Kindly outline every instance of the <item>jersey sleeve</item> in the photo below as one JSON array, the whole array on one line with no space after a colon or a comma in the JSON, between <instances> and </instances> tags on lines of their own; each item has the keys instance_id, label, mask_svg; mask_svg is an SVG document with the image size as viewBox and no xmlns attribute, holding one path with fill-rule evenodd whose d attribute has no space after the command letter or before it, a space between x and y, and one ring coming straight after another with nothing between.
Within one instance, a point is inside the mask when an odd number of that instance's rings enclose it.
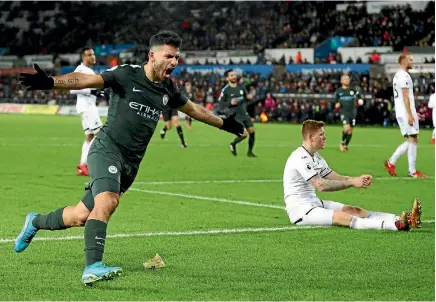
<instances>
[{"instance_id":1,"label":"jersey sleeve","mask_svg":"<svg viewBox=\"0 0 436 302\"><path fill-rule=\"evenodd\" d=\"M243 93L242 94L242 95L237 98L238 102L240 103L246 100L247 98L248 91L247 90L245 86L244 85L240 85L240 87Z\"/></svg>"},{"instance_id":2,"label":"jersey sleeve","mask_svg":"<svg viewBox=\"0 0 436 302\"><path fill-rule=\"evenodd\" d=\"M111 68L101 73L102 78L103 76L104 84L104 88L109 88L109 87L115 90L120 90L123 86L124 80L125 82L127 77L128 79L128 71L129 67L127 66L116 66Z\"/></svg>"},{"instance_id":3,"label":"jersey sleeve","mask_svg":"<svg viewBox=\"0 0 436 302\"><path fill-rule=\"evenodd\" d=\"M334 99L337 101L339 101L339 95L338 91L335 91L334 95Z\"/></svg>"},{"instance_id":4,"label":"jersey sleeve","mask_svg":"<svg viewBox=\"0 0 436 302\"><path fill-rule=\"evenodd\" d=\"M410 76L406 73L405 72L403 73L398 74L398 77L396 83L398 88L410 88L411 86L411 80Z\"/></svg>"},{"instance_id":5,"label":"jersey sleeve","mask_svg":"<svg viewBox=\"0 0 436 302\"><path fill-rule=\"evenodd\" d=\"M189 99L186 95L187 94L182 93L178 87L177 84L171 81L171 88L172 92L170 98L168 102L168 106L174 109L175 109L182 106L187 103Z\"/></svg>"},{"instance_id":6,"label":"jersey sleeve","mask_svg":"<svg viewBox=\"0 0 436 302\"><path fill-rule=\"evenodd\" d=\"M331 167L330 169L326 161L325 161L321 156L319 161L321 166L320 176L323 178L330 174L332 171Z\"/></svg>"},{"instance_id":7,"label":"jersey sleeve","mask_svg":"<svg viewBox=\"0 0 436 302\"><path fill-rule=\"evenodd\" d=\"M430 97L428 104L428 107L431 108L435 108L436 102L436 94L432 94Z\"/></svg>"},{"instance_id":8,"label":"jersey sleeve","mask_svg":"<svg viewBox=\"0 0 436 302\"><path fill-rule=\"evenodd\" d=\"M70 90L70 93L74 95L85 95L89 96L91 94L91 90L93 89L87 88L83 88L85 89L77 90ZM74 72L88 74L90 74L89 71L82 67L84 66L81 65L79 65L75 68Z\"/></svg>"},{"instance_id":9,"label":"jersey sleeve","mask_svg":"<svg viewBox=\"0 0 436 302\"><path fill-rule=\"evenodd\" d=\"M315 170L314 164L313 160L309 157L308 156L304 156L300 158L296 162L295 168L302 177L307 181L314 177L318 174Z\"/></svg>"},{"instance_id":10,"label":"jersey sleeve","mask_svg":"<svg viewBox=\"0 0 436 302\"><path fill-rule=\"evenodd\" d=\"M230 105L230 104L229 100L230 102L229 96L226 92L225 87L223 90L222 88L220 95L218 99L218 102L222 105L220 106L225 107L229 105Z\"/></svg>"}]
</instances>

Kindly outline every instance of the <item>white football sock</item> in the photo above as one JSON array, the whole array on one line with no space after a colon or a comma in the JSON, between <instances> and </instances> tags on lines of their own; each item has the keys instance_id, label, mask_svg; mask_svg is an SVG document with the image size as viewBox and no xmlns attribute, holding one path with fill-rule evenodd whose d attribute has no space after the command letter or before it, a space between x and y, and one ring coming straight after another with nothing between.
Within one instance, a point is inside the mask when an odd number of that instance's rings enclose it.
<instances>
[{"instance_id":1,"label":"white football sock","mask_svg":"<svg viewBox=\"0 0 436 302\"><path fill-rule=\"evenodd\" d=\"M436 128L434 130L433 128L432 136L433 140L435 138L435 134Z\"/></svg>"},{"instance_id":2,"label":"white football sock","mask_svg":"<svg viewBox=\"0 0 436 302\"><path fill-rule=\"evenodd\" d=\"M395 214L379 212L369 212L367 218L369 219L384 220L388 221L392 220L394 221L396 220L398 216L395 215Z\"/></svg>"},{"instance_id":3,"label":"white football sock","mask_svg":"<svg viewBox=\"0 0 436 302\"><path fill-rule=\"evenodd\" d=\"M409 143L408 150L408 157L409 169L409 173L414 174L416 171L416 167L417 149L417 144L413 142L414 143Z\"/></svg>"},{"instance_id":4,"label":"white football sock","mask_svg":"<svg viewBox=\"0 0 436 302\"><path fill-rule=\"evenodd\" d=\"M351 222L349 227L353 229L370 229L381 230L382 228L383 221L374 219L361 218L356 216L352 216Z\"/></svg>"},{"instance_id":5,"label":"white football sock","mask_svg":"<svg viewBox=\"0 0 436 302\"><path fill-rule=\"evenodd\" d=\"M88 143L86 140L85 140L82 146L82 152L80 162L81 165L86 165L87 163L87 158L90 146L92 141Z\"/></svg>"},{"instance_id":6,"label":"white football sock","mask_svg":"<svg viewBox=\"0 0 436 302\"><path fill-rule=\"evenodd\" d=\"M359 229L364 230L362 229L370 230L368 229L375 230L387 230L398 231L394 220L386 220L388 221L382 220L373 219L361 218L356 216L352 216L352 219L349 227L353 229Z\"/></svg>"},{"instance_id":7,"label":"white football sock","mask_svg":"<svg viewBox=\"0 0 436 302\"><path fill-rule=\"evenodd\" d=\"M396 162L400 156L404 154L404 153L408 151L408 145L409 145L407 141L406 141L400 145L395 151L389 160L389 163L393 165L395 165Z\"/></svg>"}]
</instances>

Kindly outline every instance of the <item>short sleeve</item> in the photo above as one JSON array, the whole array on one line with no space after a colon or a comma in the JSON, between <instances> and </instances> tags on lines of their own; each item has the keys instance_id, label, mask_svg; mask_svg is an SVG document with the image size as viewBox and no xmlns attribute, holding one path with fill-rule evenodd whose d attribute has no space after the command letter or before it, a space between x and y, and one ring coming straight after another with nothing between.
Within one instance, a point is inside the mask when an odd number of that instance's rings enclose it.
<instances>
[{"instance_id":1,"label":"short sleeve","mask_svg":"<svg viewBox=\"0 0 436 302\"><path fill-rule=\"evenodd\" d=\"M435 108L436 104L436 94L432 94L430 97L430 99L428 103L428 107L430 108ZM434 110L436 109L432 109Z\"/></svg>"},{"instance_id":2,"label":"short sleeve","mask_svg":"<svg viewBox=\"0 0 436 302\"><path fill-rule=\"evenodd\" d=\"M321 169L320 176L323 178L330 174L332 171L332 169L330 169L326 161L322 158L320 159L320 163Z\"/></svg>"},{"instance_id":3,"label":"short sleeve","mask_svg":"<svg viewBox=\"0 0 436 302\"><path fill-rule=\"evenodd\" d=\"M412 81L410 77L407 73L400 73L397 80L397 84L399 88L410 88Z\"/></svg>"},{"instance_id":4,"label":"short sleeve","mask_svg":"<svg viewBox=\"0 0 436 302\"><path fill-rule=\"evenodd\" d=\"M175 109L184 105L188 102L189 98L184 94L183 94L175 83L171 81L171 93L170 98L168 102L168 106L174 109Z\"/></svg>"},{"instance_id":5,"label":"short sleeve","mask_svg":"<svg viewBox=\"0 0 436 302\"><path fill-rule=\"evenodd\" d=\"M244 95L245 97L248 93L248 91L244 85L241 85Z\"/></svg>"},{"instance_id":6,"label":"short sleeve","mask_svg":"<svg viewBox=\"0 0 436 302\"><path fill-rule=\"evenodd\" d=\"M228 96L225 91L225 88L223 88L220 93L219 97L218 98L218 102L226 103L228 98Z\"/></svg>"},{"instance_id":7,"label":"short sleeve","mask_svg":"<svg viewBox=\"0 0 436 302\"><path fill-rule=\"evenodd\" d=\"M117 65L117 66L111 68L101 73L102 78L103 76L104 84L104 88L112 88L116 90L123 86L123 81L127 80L126 79L127 71L128 66L121 66L121 67Z\"/></svg>"},{"instance_id":8,"label":"short sleeve","mask_svg":"<svg viewBox=\"0 0 436 302\"><path fill-rule=\"evenodd\" d=\"M298 158L298 162L296 162L296 166L295 168L302 177L307 181L314 177L318 174L315 169L314 164L314 163L311 157L307 156L302 156L304 157Z\"/></svg>"}]
</instances>

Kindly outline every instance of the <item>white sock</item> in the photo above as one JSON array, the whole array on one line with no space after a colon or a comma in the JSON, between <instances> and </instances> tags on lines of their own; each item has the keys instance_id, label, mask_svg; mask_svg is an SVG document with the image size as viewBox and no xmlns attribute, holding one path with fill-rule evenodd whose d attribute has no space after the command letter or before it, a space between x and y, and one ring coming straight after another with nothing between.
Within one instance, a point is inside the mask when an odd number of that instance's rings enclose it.
<instances>
[{"instance_id":1,"label":"white sock","mask_svg":"<svg viewBox=\"0 0 436 302\"><path fill-rule=\"evenodd\" d=\"M417 144L415 143L409 143L408 150L408 157L409 169L409 173L413 174L414 173L416 172L416 166L417 148Z\"/></svg>"},{"instance_id":2,"label":"white sock","mask_svg":"<svg viewBox=\"0 0 436 302\"><path fill-rule=\"evenodd\" d=\"M86 140L85 140L82 146L82 150L80 162L81 165L86 165L87 163L87 158L90 146L92 141L88 143Z\"/></svg>"},{"instance_id":3,"label":"white sock","mask_svg":"<svg viewBox=\"0 0 436 302\"><path fill-rule=\"evenodd\" d=\"M350 228L355 229L364 229L369 230L367 229L378 230L389 230L398 231L394 220L386 220L388 221L382 220L372 219L362 218L355 216L353 216L350 224Z\"/></svg>"},{"instance_id":4,"label":"white sock","mask_svg":"<svg viewBox=\"0 0 436 302\"><path fill-rule=\"evenodd\" d=\"M380 230L382 229L383 221L381 220L372 219L362 218L356 216L352 216L352 219L349 227L353 229L371 229Z\"/></svg>"},{"instance_id":5,"label":"white sock","mask_svg":"<svg viewBox=\"0 0 436 302\"><path fill-rule=\"evenodd\" d=\"M369 212L367 218L369 219L384 220L388 221L393 220L393 221L397 220L398 215L397 217L395 214L379 212Z\"/></svg>"},{"instance_id":6,"label":"white sock","mask_svg":"<svg viewBox=\"0 0 436 302\"><path fill-rule=\"evenodd\" d=\"M436 128L434 128L432 134L432 138L434 139L435 138L435 134Z\"/></svg>"},{"instance_id":7,"label":"white sock","mask_svg":"<svg viewBox=\"0 0 436 302\"><path fill-rule=\"evenodd\" d=\"M408 147L409 143L406 141L400 145L395 151L389 160L389 163L393 165L395 165L396 162L400 156L404 154L404 153L408 151Z\"/></svg>"}]
</instances>

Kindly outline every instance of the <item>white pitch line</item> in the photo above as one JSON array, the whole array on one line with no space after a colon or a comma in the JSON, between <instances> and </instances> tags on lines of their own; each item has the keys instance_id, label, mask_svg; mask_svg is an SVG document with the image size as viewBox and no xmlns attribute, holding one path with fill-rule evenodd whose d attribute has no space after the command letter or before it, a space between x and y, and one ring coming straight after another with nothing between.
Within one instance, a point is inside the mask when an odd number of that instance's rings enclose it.
<instances>
[{"instance_id":1,"label":"white pitch line","mask_svg":"<svg viewBox=\"0 0 436 302\"><path fill-rule=\"evenodd\" d=\"M176 181L178 180L172 181L149 181L151 182L141 181L136 182L133 184L140 185L161 185L182 184L220 184L243 183L268 183L283 182L279 179L269 179L271 180L264 179L252 180L242 179L238 180L236 179L234 180L186 180ZM423 179L417 179L409 177L376 177L373 179L382 181L385 180L405 180L418 181ZM429 176L429 179L434 179L434 176Z\"/></svg>"},{"instance_id":2,"label":"white pitch line","mask_svg":"<svg viewBox=\"0 0 436 302\"><path fill-rule=\"evenodd\" d=\"M294 226L272 227L249 228L229 229L214 229L203 231L190 231L168 232L158 232L136 233L123 233L117 234L107 235L107 238L121 238L144 237L174 236L188 236L205 235L224 234L247 233L272 232L281 231L294 231L308 229L316 229L331 228L327 226L312 226L308 225L306 226ZM34 241L63 241L84 239L83 235L78 236L71 236L49 237L37 237L32 240ZM15 242L15 238L9 238L7 239L0 239L0 244L5 243L10 243ZM428 221L423 221L423 223L434 223L436 220L426 220Z\"/></svg>"},{"instance_id":3,"label":"white pitch line","mask_svg":"<svg viewBox=\"0 0 436 302\"><path fill-rule=\"evenodd\" d=\"M271 227L251 228L229 229L214 229L203 231L195 231L173 232L158 232L136 233L126 233L107 235L107 238L119 238L142 237L169 236L179 236L202 235L220 234L243 233L268 232L293 230L327 228L324 226L286 226L282 227ZM50 237L37 237L32 240L34 241L58 241L71 240L84 239L83 235L79 236L72 236ZM0 239L0 243L10 243L15 241L15 239L8 238L10 239Z\"/></svg>"},{"instance_id":4,"label":"white pitch line","mask_svg":"<svg viewBox=\"0 0 436 302\"><path fill-rule=\"evenodd\" d=\"M151 190L146 190L134 188L130 188L129 190L132 191L136 191L146 193L162 195L181 197L185 198L203 200L207 200L226 203L230 203L244 205L260 207L275 208L280 209L284 209L284 207L282 206L272 205L252 202L248 201L234 200L226 199L222 198L212 197L193 195L180 193L176 193L159 191Z\"/></svg>"},{"instance_id":5,"label":"white pitch line","mask_svg":"<svg viewBox=\"0 0 436 302\"><path fill-rule=\"evenodd\" d=\"M156 181L144 182L142 181L136 182L133 184L144 185L157 185L178 184L216 184L237 183L263 183L278 182L282 182L282 180L275 179L271 180L261 180L263 179L255 180L250 180L244 179L242 180L193 180L171 181Z\"/></svg>"}]
</instances>

